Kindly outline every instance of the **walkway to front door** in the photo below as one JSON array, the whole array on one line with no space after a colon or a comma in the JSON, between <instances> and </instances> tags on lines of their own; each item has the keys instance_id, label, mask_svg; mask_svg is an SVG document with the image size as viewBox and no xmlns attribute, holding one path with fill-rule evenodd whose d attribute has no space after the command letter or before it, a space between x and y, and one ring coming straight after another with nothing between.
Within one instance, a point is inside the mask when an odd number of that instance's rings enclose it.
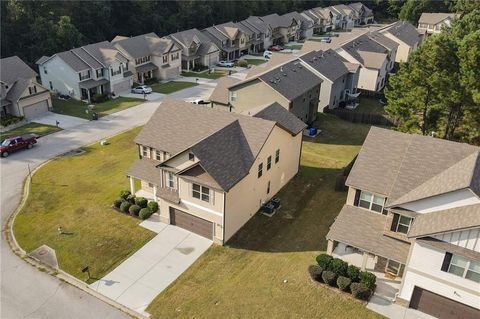
<instances>
[{"instance_id":1,"label":"walkway to front door","mask_svg":"<svg viewBox=\"0 0 480 319\"><path fill-rule=\"evenodd\" d=\"M151 219L145 221L140 225L159 233L152 240L103 278L89 286L91 288L133 310L146 315L145 310L154 298L159 294L196 261L211 245L212 241L181 228L159 222L155 214Z\"/></svg>"}]
</instances>

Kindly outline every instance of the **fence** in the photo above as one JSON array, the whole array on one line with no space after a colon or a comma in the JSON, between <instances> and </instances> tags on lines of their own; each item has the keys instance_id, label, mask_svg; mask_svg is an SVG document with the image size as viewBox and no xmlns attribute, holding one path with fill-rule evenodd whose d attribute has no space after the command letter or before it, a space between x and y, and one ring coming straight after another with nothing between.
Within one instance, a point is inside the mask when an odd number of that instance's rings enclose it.
<instances>
[{"instance_id":1,"label":"fence","mask_svg":"<svg viewBox=\"0 0 480 319\"><path fill-rule=\"evenodd\" d=\"M394 125L393 121L384 115L380 114L371 113L367 113L337 108L338 109L326 109L325 111L328 113L333 114L344 120L355 123L362 123L374 125L388 126L392 126Z\"/></svg>"}]
</instances>

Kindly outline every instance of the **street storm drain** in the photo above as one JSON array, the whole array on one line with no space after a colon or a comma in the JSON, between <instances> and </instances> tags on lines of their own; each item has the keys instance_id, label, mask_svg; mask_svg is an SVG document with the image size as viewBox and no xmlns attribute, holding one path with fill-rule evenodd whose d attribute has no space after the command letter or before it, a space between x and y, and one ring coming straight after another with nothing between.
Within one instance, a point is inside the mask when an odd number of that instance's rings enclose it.
<instances>
[{"instance_id":1,"label":"street storm drain","mask_svg":"<svg viewBox=\"0 0 480 319\"><path fill-rule=\"evenodd\" d=\"M68 152L62 154L59 156L65 157L81 155L81 154L85 153L85 150L81 149L75 149L73 150L72 150Z\"/></svg>"},{"instance_id":2,"label":"street storm drain","mask_svg":"<svg viewBox=\"0 0 480 319\"><path fill-rule=\"evenodd\" d=\"M59 267L56 255L55 250L46 245L43 245L28 254L31 257L38 260L47 265L53 268L58 269Z\"/></svg>"},{"instance_id":3,"label":"street storm drain","mask_svg":"<svg viewBox=\"0 0 480 319\"><path fill-rule=\"evenodd\" d=\"M193 247L178 247L174 249L185 255L189 255L191 253L195 250Z\"/></svg>"}]
</instances>

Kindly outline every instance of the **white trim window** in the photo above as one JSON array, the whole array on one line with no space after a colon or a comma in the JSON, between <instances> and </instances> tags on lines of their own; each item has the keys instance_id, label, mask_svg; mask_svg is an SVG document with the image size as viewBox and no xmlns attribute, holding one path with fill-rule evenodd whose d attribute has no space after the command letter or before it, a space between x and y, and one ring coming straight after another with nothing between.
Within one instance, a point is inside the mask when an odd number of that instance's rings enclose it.
<instances>
[{"instance_id":1,"label":"white trim window","mask_svg":"<svg viewBox=\"0 0 480 319\"><path fill-rule=\"evenodd\" d=\"M397 232L405 234L408 234L408 232L411 226L413 219L413 218L397 214L394 214L393 224L391 230Z\"/></svg>"},{"instance_id":2,"label":"white trim window","mask_svg":"<svg viewBox=\"0 0 480 319\"><path fill-rule=\"evenodd\" d=\"M175 175L171 172L167 172L167 186L170 188L174 189L175 187Z\"/></svg>"},{"instance_id":3,"label":"white trim window","mask_svg":"<svg viewBox=\"0 0 480 319\"><path fill-rule=\"evenodd\" d=\"M369 192L363 191L361 191L359 202L358 206L366 209L380 213L384 212L383 211L384 206L385 202L385 197L379 196L380 195L375 195Z\"/></svg>"},{"instance_id":4,"label":"white trim window","mask_svg":"<svg viewBox=\"0 0 480 319\"><path fill-rule=\"evenodd\" d=\"M207 187L203 186L193 183L192 186L192 197L197 199L201 199L201 200L206 202L210 202L210 189Z\"/></svg>"},{"instance_id":5,"label":"white trim window","mask_svg":"<svg viewBox=\"0 0 480 319\"><path fill-rule=\"evenodd\" d=\"M156 149L155 154L155 156L156 160L161 161L161 157L162 153L160 150Z\"/></svg>"},{"instance_id":6,"label":"white trim window","mask_svg":"<svg viewBox=\"0 0 480 319\"><path fill-rule=\"evenodd\" d=\"M401 268L401 263L397 262L393 260L388 259L387 264L385 270L388 273L398 276L399 273Z\"/></svg>"},{"instance_id":7,"label":"white trim window","mask_svg":"<svg viewBox=\"0 0 480 319\"><path fill-rule=\"evenodd\" d=\"M151 157L149 155L150 152L148 151L150 150L149 147L145 146L142 145L141 147L142 153L142 157L147 157L147 158Z\"/></svg>"},{"instance_id":8,"label":"white trim window","mask_svg":"<svg viewBox=\"0 0 480 319\"><path fill-rule=\"evenodd\" d=\"M237 98L237 93L235 92L230 92L230 100L231 102L235 102Z\"/></svg>"},{"instance_id":9,"label":"white trim window","mask_svg":"<svg viewBox=\"0 0 480 319\"><path fill-rule=\"evenodd\" d=\"M448 272L453 274L475 282L480 283L480 262L470 260L461 256L453 255L449 265Z\"/></svg>"},{"instance_id":10,"label":"white trim window","mask_svg":"<svg viewBox=\"0 0 480 319\"><path fill-rule=\"evenodd\" d=\"M263 174L263 163L259 163L258 168L258 173L257 175L259 179Z\"/></svg>"}]
</instances>

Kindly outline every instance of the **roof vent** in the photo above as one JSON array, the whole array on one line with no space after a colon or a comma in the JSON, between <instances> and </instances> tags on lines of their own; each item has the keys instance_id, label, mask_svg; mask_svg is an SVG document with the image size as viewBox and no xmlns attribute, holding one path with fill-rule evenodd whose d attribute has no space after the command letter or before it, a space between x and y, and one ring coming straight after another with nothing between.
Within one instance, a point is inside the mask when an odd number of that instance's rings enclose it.
<instances>
[{"instance_id":1,"label":"roof vent","mask_svg":"<svg viewBox=\"0 0 480 319\"><path fill-rule=\"evenodd\" d=\"M283 72L283 66L280 67L280 72Z\"/></svg>"},{"instance_id":2,"label":"roof vent","mask_svg":"<svg viewBox=\"0 0 480 319\"><path fill-rule=\"evenodd\" d=\"M286 78L287 74L288 73L283 73L283 77L284 75Z\"/></svg>"},{"instance_id":3,"label":"roof vent","mask_svg":"<svg viewBox=\"0 0 480 319\"><path fill-rule=\"evenodd\" d=\"M303 68L302 64L300 64L299 63L298 68Z\"/></svg>"}]
</instances>

